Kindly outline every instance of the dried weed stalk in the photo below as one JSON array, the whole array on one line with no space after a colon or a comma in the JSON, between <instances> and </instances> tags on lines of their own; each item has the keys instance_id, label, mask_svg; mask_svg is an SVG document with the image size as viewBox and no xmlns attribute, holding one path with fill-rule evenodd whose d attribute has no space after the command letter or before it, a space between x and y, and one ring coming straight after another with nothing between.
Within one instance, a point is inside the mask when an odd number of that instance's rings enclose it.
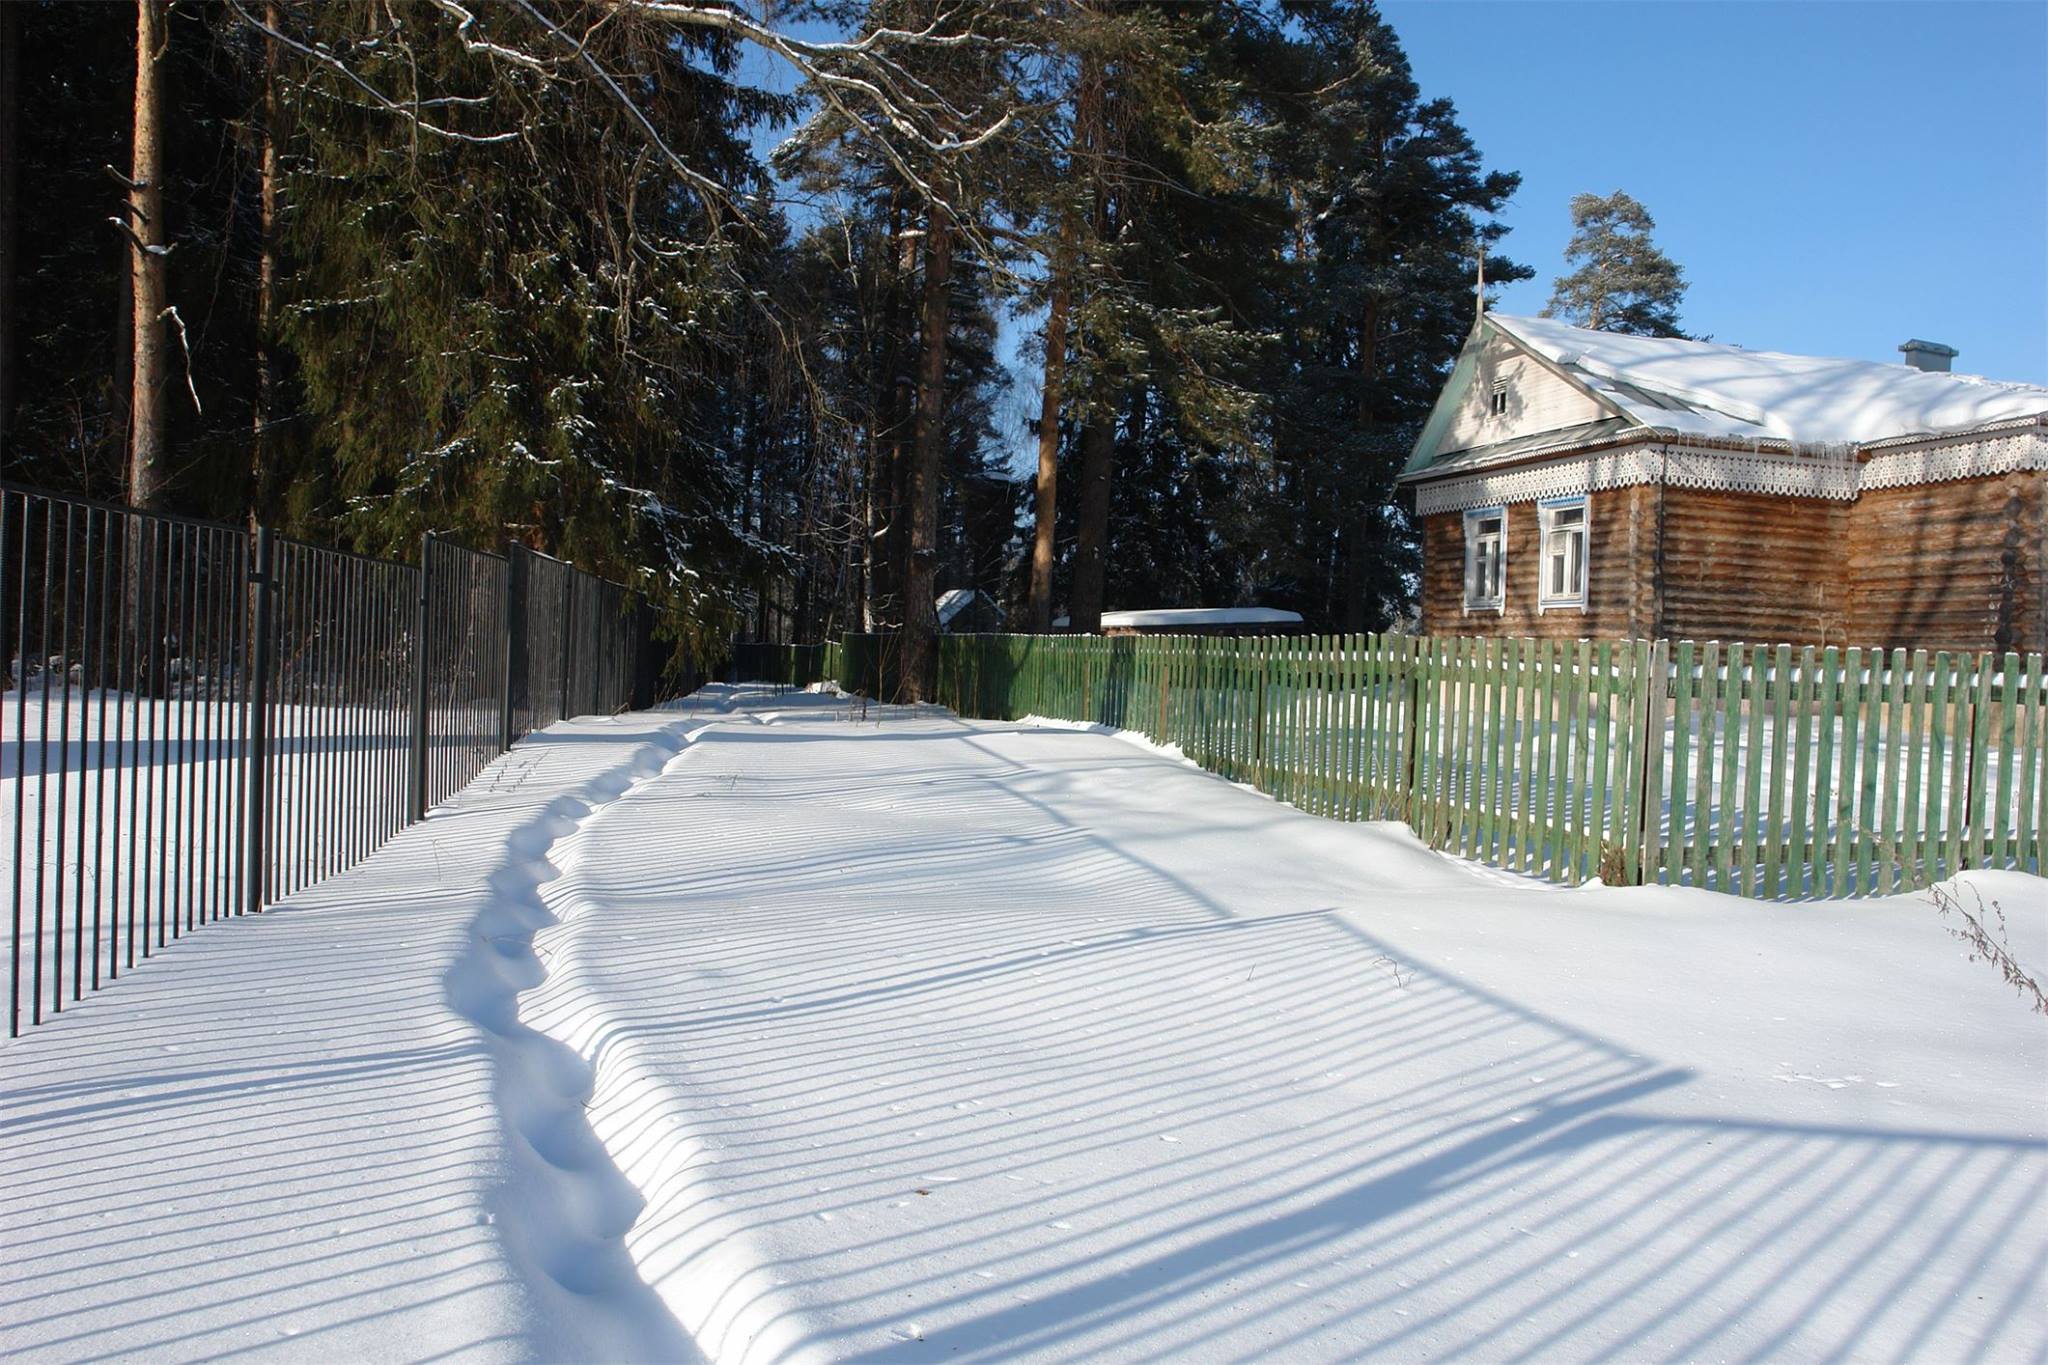
<instances>
[{"instance_id":1,"label":"dried weed stalk","mask_svg":"<svg viewBox=\"0 0 2048 1365\"><path fill-rule=\"evenodd\" d=\"M1985 902L1981 891L1967 883L1947 882L1931 886L1929 895L1945 922L1945 928L1968 948L1970 960L1988 962L1997 968L2007 983L2015 988L2033 1011L2048 1017L2048 996L2039 982L2021 967L2010 951L2005 914L1997 901ZM1968 889L1975 906L1964 904L1962 889Z\"/></svg>"}]
</instances>

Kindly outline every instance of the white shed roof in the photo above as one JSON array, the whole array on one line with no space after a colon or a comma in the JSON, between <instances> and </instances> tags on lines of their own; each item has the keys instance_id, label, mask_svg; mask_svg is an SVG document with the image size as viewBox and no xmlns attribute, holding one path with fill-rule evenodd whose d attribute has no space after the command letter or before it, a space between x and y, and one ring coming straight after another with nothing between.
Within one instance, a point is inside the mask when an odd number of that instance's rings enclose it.
<instances>
[{"instance_id":1,"label":"white shed roof","mask_svg":"<svg viewBox=\"0 0 2048 1365\"><path fill-rule=\"evenodd\" d=\"M1291 610L1256 607L1215 608L1156 609L1104 612L1101 618L1102 629L1169 629L1176 626L1207 626L1302 623L1303 617ZM1054 621L1055 626L1067 626L1069 618L1063 616Z\"/></svg>"},{"instance_id":2,"label":"white shed roof","mask_svg":"<svg viewBox=\"0 0 2048 1365\"><path fill-rule=\"evenodd\" d=\"M974 604L980 596L977 590L955 588L940 594L935 600L935 608L938 621L941 627L949 625L961 612ZM999 616L1003 614L992 601L990 605Z\"/></svg>"}]
</instances>

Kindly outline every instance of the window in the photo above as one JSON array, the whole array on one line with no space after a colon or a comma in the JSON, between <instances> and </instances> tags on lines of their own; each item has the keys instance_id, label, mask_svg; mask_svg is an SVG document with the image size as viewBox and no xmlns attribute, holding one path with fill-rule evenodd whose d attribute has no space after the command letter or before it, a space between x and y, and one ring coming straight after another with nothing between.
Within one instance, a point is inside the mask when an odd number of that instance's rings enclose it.
<instances>
[{"instance_id":1,"label":"window","mask_svg":"<svg viewBox=\"0 0 2048 1365\"><path fill-rule=\"evenodd\" d=\"M1588 529L1586 500L1582 497L1544 502L1539 508L1542 530L1540 608L1572 606L1585 607L1587 597Z\"/></svg>"},{"instance_id":2,"label":"window","mask_svg":"<svg viewBox=\"0 0 2048 1365\"><path fill-rule=\"evenodd\" d=\"M1497 380L1492 383L1490 394L1490 413L1498 418L1507 414L1509 388L1507 380Z\"/></svg>"},{"instance_id":3,"label":"window","mask_svg":"<svg viewBox=\"0 0 2048 1365\"><path fill-rule=\"evenodd\" d=\"M1464 518L1466 541L1465 584L1464 602L1467 610L1502 610L1503 602L1506 515L1504 507L1466 511Z\"/></svg>"}]
</instances>

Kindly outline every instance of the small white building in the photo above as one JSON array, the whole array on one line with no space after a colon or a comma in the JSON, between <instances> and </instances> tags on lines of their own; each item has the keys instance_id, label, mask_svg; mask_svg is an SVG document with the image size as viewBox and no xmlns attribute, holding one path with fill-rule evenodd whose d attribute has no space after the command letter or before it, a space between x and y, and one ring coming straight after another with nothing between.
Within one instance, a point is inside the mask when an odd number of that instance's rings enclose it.
<instances>
[{"instance_id":1,"label":"small white building","mask_svg":"<svg viewBox=\"0 0 2048 1365\"><path fill-rule=\"evenodd\" d=\"M1100 620L1103 635L1169 634L1184 635L1256 635L1296 633L1304 622L1300 614L1290 610L1256 607L1152 609L1105 612ZM1070 619L1062 615L1053 622L1054 628L1067 629Z\"/></svg>"},{"instance_id":2,"label":"small white building","mask_svg":"<svg viewBox=\"0 0 2048 1365\"><path fill-rule=\"evenodd\" d=\"M1000 632L1004 627L1006 615L1002 608L985 594L973 589L952 589L941 594L934 600L940 632L961 634Z\"/></svg>"}]
</instances>

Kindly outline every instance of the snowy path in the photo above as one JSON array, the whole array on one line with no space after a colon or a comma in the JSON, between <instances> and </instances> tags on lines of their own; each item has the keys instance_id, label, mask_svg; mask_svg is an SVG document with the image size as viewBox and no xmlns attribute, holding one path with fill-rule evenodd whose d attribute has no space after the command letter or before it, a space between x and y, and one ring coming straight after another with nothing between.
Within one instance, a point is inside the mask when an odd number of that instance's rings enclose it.
<instances>
[{"instance_id":1,"label":"snowy path","mask_svg":"<svg viewBox=\"0 0 2048 1365\"><path fill-rule=\"evenodd\" d=\"M686 1358L695 1353L624 1261L616 1237L639 1206L587 1134L587 1067L512 1019L515 993L542 975L525 941L548 914L536 895L556 836L672 755L694 722L665 713L561 724L502 758L460 798L349 872L258 918L207 927L117 984L0 1051L0 1357L23 1360L288 1358L310 1360Z\"/></svg>"},{"instance_id":2,"label":"snowy path","mask_svg":"<svg viewBox=\"0 0 2048 1365\"><path fill-rule=\"evenodd\" d=\"M719 692L711 709L561 726L510 754L451 809L285 912L211 931L0 1057L0 1352L25 1356L547 1357L1221 1359L1811 1357L2048 1359L2048 1031L1915 900L1766 906L1691 891L1560 891L1445 862L1393 827L1323 823L1102 734L873 712L865 724L826 698ZM2048 899L2033 878L1978 878L2006 907L2020 954L2048 961Z\"/></svg>"}]
</instances>

